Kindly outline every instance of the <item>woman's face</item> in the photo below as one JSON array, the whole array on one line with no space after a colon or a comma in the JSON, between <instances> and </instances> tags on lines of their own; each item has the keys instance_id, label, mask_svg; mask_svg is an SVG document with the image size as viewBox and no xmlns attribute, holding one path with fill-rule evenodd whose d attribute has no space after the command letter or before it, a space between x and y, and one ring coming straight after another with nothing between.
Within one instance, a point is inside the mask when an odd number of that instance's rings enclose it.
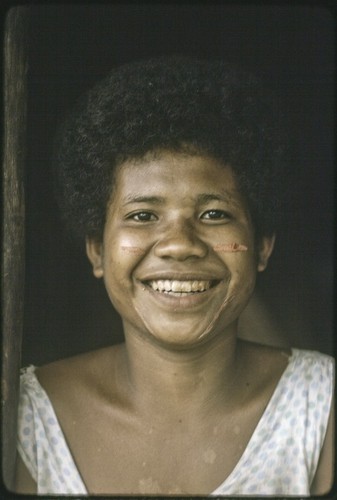
<instances>
[{"instance_id":1,"label":"woman's face","mask_svg":"<svg viewBox=\"0 0 337 500\"><path fill-rule=\"evenodd\" d=\"M125 331L145 336L151 341L177 348L191 347L232 329L239 315L248 302L254 288L257 271L265 269L274 241L266 237L256 249L251 218L242 195L238 191L232 171L213 158L205 156L193 156L172 152L163 152L137 161L124 162L116 174L116 183L111 202L108 209L103 242L87 241L87 252L96 277L103 277L108 294L114 306L122 317Z\"/></svg>"}]
</instances>

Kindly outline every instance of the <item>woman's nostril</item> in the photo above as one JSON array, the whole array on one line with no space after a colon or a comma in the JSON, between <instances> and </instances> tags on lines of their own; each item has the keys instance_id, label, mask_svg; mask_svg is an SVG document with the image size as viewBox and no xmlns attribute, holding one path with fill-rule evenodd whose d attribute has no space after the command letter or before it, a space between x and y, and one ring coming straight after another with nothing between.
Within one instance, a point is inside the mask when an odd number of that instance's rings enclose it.
<instances>
[{"instance_id":1,"label":"woman's nostril","mask_svg":"<svg viewBox=\"0 0 337 500\"><path fill-rule=\"evenodd\" d=\"M202 258L206 256L208 252L207 244L195 236L187 232L182 234L174 231L171 235L164 237L156 244L155 251L156 255L163 258L168 257L174 258L180 260L185 260L186 258L193 257Z\"/></svg>"}]
</instances>

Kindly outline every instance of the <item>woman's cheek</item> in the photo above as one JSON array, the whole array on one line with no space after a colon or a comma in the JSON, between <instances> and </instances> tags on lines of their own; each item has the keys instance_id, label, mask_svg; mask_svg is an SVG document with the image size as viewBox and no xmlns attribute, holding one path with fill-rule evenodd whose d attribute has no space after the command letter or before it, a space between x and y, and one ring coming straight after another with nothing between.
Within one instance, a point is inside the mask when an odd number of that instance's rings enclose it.
<instances>
[{"instance_id":1,"label":"woman's cheek","mask_svg":"<svg viewBox=\"0 0 337 500\"><path fill-rule=\"evenodd\" d=\"M235 241L236 242L224 243L217 243L217 244L213 246L213 250L217 252L218 253L230 253L245 252L249 249L248 248L245 244L241 243L239 243Z\"/></svg>"},{"instance_id":2,"label":"woman's cheek","mask_svg":"<svg viewBox=\"0 0 337 500\"><path fill-rule=\"evenodd\" d=\"M257 268L254 254L246 253L246 255L235 255L236 258L232 268L232 279L236 289L240 289L243 294L251 293L255 286L257 272Z\"/></svg>"},{"instance_id":3,"label":"woman's cheek","mask_svg":"<svg viewBox=\"0 0 337 500\"><path fill-rule=\"evenodd\" d=\"M125 233L116 239L118 242L118 248L115 249L123 256L131 255L138 256L142 256L146 251L145 244L144 246L144 241L148 241L149 239L145 234L141 234L137 231L133 232L123 232Z\"/></svg>"}]
</instances>

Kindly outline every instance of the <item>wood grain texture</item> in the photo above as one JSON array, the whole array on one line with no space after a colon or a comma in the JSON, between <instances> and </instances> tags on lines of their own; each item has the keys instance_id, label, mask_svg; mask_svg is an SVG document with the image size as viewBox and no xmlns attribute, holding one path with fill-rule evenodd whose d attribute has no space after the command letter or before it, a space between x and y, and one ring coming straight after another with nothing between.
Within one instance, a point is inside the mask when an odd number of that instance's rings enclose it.
<instances>
[{"instance_id":1,"label":"wood grain texture","mask_svg":"<svg viewBox=\"0 0 337 500\"><path fill-rule=\"evenodd\" d=\"M3 300L2 304L3 316L2 383L2 464L3 480L8 489L12 489L16 455L16 429L19 377L19 371L21 359L21 342L22 334L24 297L25 227L24 176L26 141L26 115L27 99L26 92L27 52L26 48L29 11L27 7L17 7L11 9L7 14L5 29L4 48L4 129L3 184L3 231L2 280Z\"/></svg>"}]
</instances>

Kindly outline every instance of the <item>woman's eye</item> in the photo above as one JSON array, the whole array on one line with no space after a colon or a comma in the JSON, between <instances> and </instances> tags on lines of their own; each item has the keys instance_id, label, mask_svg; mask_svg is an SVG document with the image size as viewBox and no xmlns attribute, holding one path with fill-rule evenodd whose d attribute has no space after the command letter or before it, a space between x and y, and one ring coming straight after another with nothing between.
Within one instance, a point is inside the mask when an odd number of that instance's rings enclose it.
<instances>
[{"instance_id":1,"label":"woman's eye","mask_svg":"<svg viewBox=\"0 0 337 500\"><path fill-rule=\"evenodd\" d=\"M215 221L221 220L219 221L228 220L231 218L231 217L229 213L225 211L221 210L217 210L213 209L215 210L209 210L203 213L201 217L203 219Z\"/></svg>"},{"instance_id":2,"label":"woman's eye","mask_svg":"<svg viewBox=\"0 0 337 500\"><path fill-rule=\"evenodd\" d=\"M151 222L157 220L157 217L153 214L150 212L144 212L146 211L142 212L135 213L129 216L128 219L130 219L134 220L138 222Z\"/></svg>"}]
</instances>

